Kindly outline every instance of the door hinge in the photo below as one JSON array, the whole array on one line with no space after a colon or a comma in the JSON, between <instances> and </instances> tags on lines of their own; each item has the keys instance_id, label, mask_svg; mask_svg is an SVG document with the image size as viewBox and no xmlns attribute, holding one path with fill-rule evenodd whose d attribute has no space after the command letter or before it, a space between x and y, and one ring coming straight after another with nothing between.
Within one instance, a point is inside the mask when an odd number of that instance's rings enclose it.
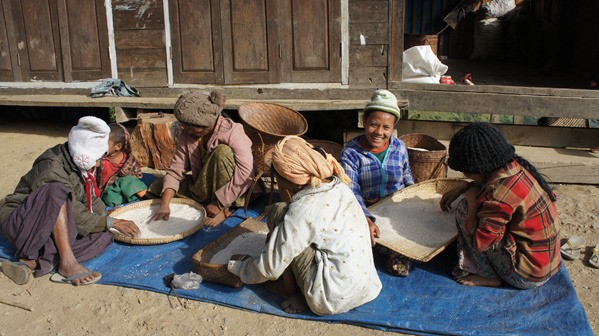
<instances>
[{"instance_id":1,"label":"door hinge","mask_svg":"<svg viewBox=\"0 0 599 336\"><path fill-rule=\"evenodd\" d=\"M279 58L282 58L282 53L281 46L282 45L278 44L278 52Z\"/></svg>"},{"instance_id":2,"label":"door hinge","mask_svg":"<svg viewBox=\"0 0 599 336\"><path fill-rule=\"evenodd\" d=\"M19 53L17 53L17 60L18 66L21 66L21 58Z\"/></svg>"}]
</instances>

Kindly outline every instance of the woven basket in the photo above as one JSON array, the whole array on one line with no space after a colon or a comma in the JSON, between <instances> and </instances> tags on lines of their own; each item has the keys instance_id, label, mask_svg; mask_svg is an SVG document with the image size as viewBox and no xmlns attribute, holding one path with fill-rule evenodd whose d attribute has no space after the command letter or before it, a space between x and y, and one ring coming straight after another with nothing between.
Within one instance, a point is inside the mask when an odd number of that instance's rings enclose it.
<instances>
[{"instance_id":1,"label":"woven basket","mask_svg":"<svg viewBox=\"0 0 599 336\"><path fill-rule=\"evenodd\" d=\"M403 135L399 137L405 144L408 148L408 152L410 167L415 183L421 182L427 180L447 177L447 153L445 145L444 145L434 138L425 134L412 133ZM416 148L425 150L417 150Z\"/></svg>"},{"instance_id":2,"label":"woven basket","mask_svg":"<svg viewBox=\"0 0 599 336\"><path fill-rule=\"evenodd\" d=\"M204 281L214 282L237 288L241 287L243 284L239 277L229 272L226 264L215 264L209 263L214 255L225 248L237 237L245 233L252 232L268 232L267 224L253 218L249 218L213 242L196 252L192 258L193 268L194 272L201 275Z\"/></svg>"},{"instance_id":3,"label":"woven basket","mask_svg":"<svg viewBox=\"0 0 599 336\"><path fill-rule=\"evenodd\" d=\"M289 135L301 136L308 130L308 124L305 118L299 113L291 109L284 106L270 103L254 102L240 104L239 111L239 115L242 121L246 133L252 142L252 151L254 158L254 162L258 171L262 171L264 176L268 176L271 168L264 163L264 156L278 141Z\"/></svg>"},{"instance_id":4,"label":"woven basket","mask_svg":"<svg viewBox=\"0 0 599 336\"><path fill-rule=\"evenodd\" d=\"M198 221L197 225L188 230L182 231L174 235L166 236L162 238L132 238L119 233L114 233L114 239L121 242L137 245L151 245L168 243L182 239L196 232L202 228L206 212L203 206L193 200L178 198L173 198L170 204L183 204L188 205L198 210L201 214L201 220ZM110 217L117 218L127 212L142 208L159 208L161 200L159 199L154 199L152 200L147 200L134 203L115 209L110 215ZM172 226L175 225L171 216L171 221L163 221L164 225Z\"/></svg>"},{"instance_id":5,"label":"woven basket","mask_svg":"<svg viewBox=\"0 0 599 336\"><path fill-rule=\"evenodd\" d=\"M418 261L427 262L447 247L457 236L457 229L454 224L453 213L448 213L451 219L446 223L435 223L435 226L426 231L419 231L417 227L425 225L421 223L412 223L408 226L397 227L393 235L383 235L377 239L377 243L405 256ZM409 200L412 201L431 196L444 193L460 185L467 183L467 181L462 179L438 179L421 182L401 190L371 206L367 209L374 215L378 217L384 208L390 206L396 208L401 206L401 202ZM432 205L431 211L439 211L439 204Z\"/></svg>"},{"instance_id":6,"label":"woven basket","mask_svg":"<svg viewBox=\"0 0 599 336\"><path fill-rule=\"evenodd\" d=\"M412 34L404 34L404 50L408 49L415 46L426 45L430 45L435 55L437 54L438 36L436 35Z\"/></svg>"},{"instance_id":7,"label":"woven basket","mask_svg":"<svg viewBox=\"0 0 599 336\"><path fill-rule=\"evenodd\" d=\"M337 143L332 141L322 140L313 139L311 140L307 140L307 142L315 146L315 147L319 147L321 148L326 152L332 155L335 159L339 161L341 157L342 149L343 151L343 146Z\"/></svg>"}]
</instances>

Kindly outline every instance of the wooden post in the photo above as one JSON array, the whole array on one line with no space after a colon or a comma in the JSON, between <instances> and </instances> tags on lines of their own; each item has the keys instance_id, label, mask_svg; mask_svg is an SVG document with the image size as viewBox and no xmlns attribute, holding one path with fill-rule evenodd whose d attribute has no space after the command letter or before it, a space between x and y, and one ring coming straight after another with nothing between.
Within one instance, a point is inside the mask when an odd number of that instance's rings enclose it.
<instances>
[{"instance_id":1,"label":"wooden post","mask_svg":"<svg viewBox=\"0 0 599 336\"><path fill-rule=\"evenodd\" d=\"M140 113L138 116L138 123L133 132L131 138L131 145L133 154L141 165L156 169L165 169L169 166L176 151L176 142L179 132L178 124L176 123L176 119L172 113L153 112L151 113Z\"/></svg>"}]
</instances>

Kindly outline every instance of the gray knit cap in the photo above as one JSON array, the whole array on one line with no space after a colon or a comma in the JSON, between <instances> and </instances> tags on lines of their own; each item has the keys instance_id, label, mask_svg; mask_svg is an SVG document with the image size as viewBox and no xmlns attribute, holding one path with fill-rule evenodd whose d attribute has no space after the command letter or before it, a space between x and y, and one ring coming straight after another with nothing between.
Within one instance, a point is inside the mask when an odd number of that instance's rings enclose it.
<instances>
[{"instance_id":1,"label":"gray knit cap","mask_svg":"<svg viewBox=\"0 0 599 336\"><path fill-rule=\"evenodd\" d=\"M396 97L389 91L383 89L379 89L374 92L370 101L365 108L364 111L380 111L389 113L395 116L399 120L401 116L400 111Z\"/></svg>"},{"instance_id":2,"label":"gray knit cap","mask_svg":"<svg viewBox=\"0 0 599 336\"><path fill-rule=\"evenodd\" d=\"M224 107L226 98L222 92L214 91L209 94L199 91L195 91L181 95L175 105L174 110L174 114L178 121L197 126L204 127L213 125L220 114Z\"/></svg>"}]
</instances>

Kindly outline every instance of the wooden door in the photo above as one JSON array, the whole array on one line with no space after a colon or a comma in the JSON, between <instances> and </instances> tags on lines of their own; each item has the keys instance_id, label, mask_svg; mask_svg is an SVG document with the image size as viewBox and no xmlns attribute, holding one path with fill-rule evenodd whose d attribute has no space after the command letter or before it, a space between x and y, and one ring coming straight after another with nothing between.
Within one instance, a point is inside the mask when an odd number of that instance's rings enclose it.
<instances>
[{"instance_id":1,"label":"wooden door","mask_svg":"<svg viewBox=\"0 0 599 336\"><path fill-rule=\"evenodd\" d=\"M282 34L281 40L284 57L281 57L283 81L295 83L326 82L341 83L341 39L340 0L286 0L280 2L282 6L281 10Z\"/></svg>"},{"instance_id":2,"label":"wooden door","mask_svg":"<svg viewBox=\"0 0 599 336\"><path fill-rule=\"evenodd\" d=\"M108 34L104 0L3 0L3 6L5 10L10 10L10 15L5 15L5 19L9 17L12 22L6 21L6 28L14 30L14 39L9 42L9 48L13 48L16 55L16 69L13 80L20 81L75 81L96 80L111 76L108 50Z\"/></svg>"},{"instance_id":3,"label":"wooden door","mask_svg":"<svg viewBox=\"0 0 599 336\"><path fill-rule=\"evenodd\" d=\"M279 54L277 27L277 4L279 0L223 0L221 10L223 45L223 55L225 83L230 84L280 83L278 58Z\"/></svg>"},{"instance_id":4,"label":"wooden door","mask_svg":"<svg viewBox=\"0 0 599 336\"><path fill-rule=\"evenodd\" d=\"M169 4L172 38L172 53L174 82L180 83L223 84L224 80L222 53L222 47L220 11L220 0L171 0Z\"/></svg>"},{"instance_id":5,"label":"wooden door","mask_svg":"<svg viewBox=\"0 0 599 336\"><path fill-rule=\"evenodd\" d=\"M0 1L0 81L9 81L20 80L20 72L18 72L16 45L16 41L14 35L14 29L12 25L12 13L10 9L10 3L5 4ZM18 79L14 77L18 75Z\"/></svg>"},{"instance_id":6,"label":"wooden door","mask_svg":"<svg viewBox=\"0 0 599 336\"><path fill-rule=\"evenodd\" d=\"M62 69L62 60L60 48L60 36L58 24L57 1L49 0L10 0L14 22L18 62L23 81L35 81L39 80L52 81L60 81L64 80Z\"/></svg>"},{"instance_id":7,"label":"wooden door","mask_svg":"<svg viewBox=\"0 0 599 336\"><path fill-rule=\"evenodd\" d=\"M96 80L111 76L108 48L108 31L106 17L106 11L103 0L58 0L58 12L61 42L61 50L63 62L65 82L75 81Z\"/></svg>"}]
</instances>

